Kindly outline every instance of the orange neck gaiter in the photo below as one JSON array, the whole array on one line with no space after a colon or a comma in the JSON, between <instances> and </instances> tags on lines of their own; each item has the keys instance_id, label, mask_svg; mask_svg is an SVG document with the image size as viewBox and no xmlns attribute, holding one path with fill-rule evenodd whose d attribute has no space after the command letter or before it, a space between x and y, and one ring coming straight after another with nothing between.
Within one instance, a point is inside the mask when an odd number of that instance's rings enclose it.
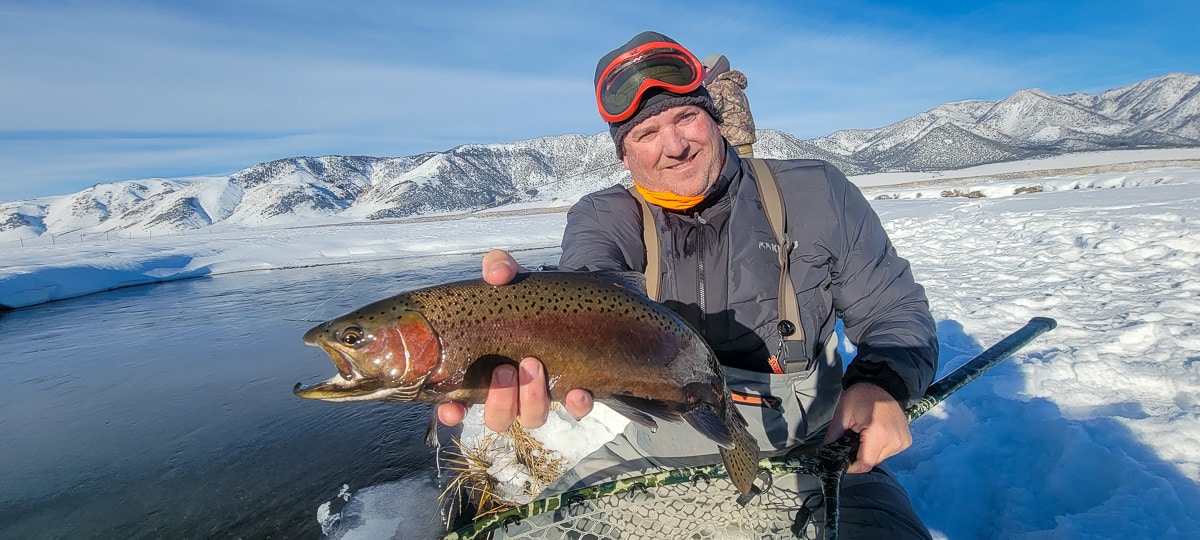
<instances>
[{"instance_id":1,"label":"orange neck gaiter","mask_svg":"<svg viewBox=\"0 0 1200 540\"><path fill-rule=\"evenodd\" d=\"M686 210L694 207L704 200L705 195L693 196L682 196L669 192L664 192L650 191L635 183L635 187L647 202L666 209L679 211Z\"/></svg>"}]
</instances>

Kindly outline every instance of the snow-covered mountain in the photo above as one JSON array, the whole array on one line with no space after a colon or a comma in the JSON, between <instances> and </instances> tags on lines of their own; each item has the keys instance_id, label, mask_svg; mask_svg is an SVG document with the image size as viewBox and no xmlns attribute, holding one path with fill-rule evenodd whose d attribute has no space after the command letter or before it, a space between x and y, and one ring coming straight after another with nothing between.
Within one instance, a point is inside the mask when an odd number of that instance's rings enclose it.
<instances>
[{"instance_id":1,"label":"snow-covered mountain","mask_svg":"<svg viewBox=\"0 0 1200 540\"><path fill-rule=\"evenodd\" d=\"M211 227L239 227L355 220L377 220L425 214L452 213L489 208L515 202L572 203L583 194L622 181L624 170L617 162L607 133L594 136L569 135L496 145L464 145L445 152L397 158L338 156L288 158L260 164L226 177L134 180L98 185L70 195L0 203L0 241L35 237L44 234L62 235L135 232L168 233Z\"/></svg>"},{"instance_id":2,"label":"snow-covered mountain","mask_svg":"<svg viewBox=\"0 0 1200 540\"><path fill-rule=\"evenodd\" d=\"M827 137L807 141L850 174L890 171L916 171L947 170L982 164L1075 152L1139 148L1200 147L1200 76L1192 74L1172 74L1094 95L1078 93L1054 96L1036 89L1019 91L1001 101L969 101L949 103L883 128L839 131Z\"/></svg>"},{"instance_id":3,"label":"snow-covered mountain","mask_svg":"<svg viewBox=\"0 0 1200 540\"><path fill-rule=\"evenodd\" d=\"M216 226L249 226L399 218L421 214L455 213L515 204L568 205L583 194L619 182L628 183L628 175L617 161L607 132L592 136L567 135L503 144L461 146L448 151L396 158L353 156L297 157L260 164L227 177L134 180L98 185L70 195L0 203L0 241L51 235L126 232L177 232ZM950 170L976 165L1074 152L1138 148L1200 147L1200 75L1172 74L1098 94L1050 95L1036 89L1018 91L1004 100L949 103L880 129L840 131L818 139L802 140L781 131L760 130L755 155L771 158L811 157L829 160L851 175L876 172Z\"/></svg>"}]
</instances>

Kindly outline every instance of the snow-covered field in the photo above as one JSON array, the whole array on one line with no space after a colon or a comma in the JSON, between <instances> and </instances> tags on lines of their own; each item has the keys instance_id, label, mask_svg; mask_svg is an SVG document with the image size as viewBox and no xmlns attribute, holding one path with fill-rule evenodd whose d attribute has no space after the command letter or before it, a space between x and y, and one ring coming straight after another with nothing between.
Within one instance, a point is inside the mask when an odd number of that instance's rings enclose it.
<instances>
[{"instance_id":1,"label":"snow-covered field","mask_svg":"<svg viewBox=\"0 0 1200 540\"><path fill-rule=\"evenodd\" d=\"M890 172L861 175L852 178L854 183L865 189L910 183L914 184L935 185L940 182L955 183L977 180L982 183L1008 177L1020 177L1032 179L1071 174L1076 170L1085 169L1143 170L1150 167L1159 167L1188 162L1200 162L1200 148L1176 148L1172 149L1148 149L1074 153L1044 158L996 163L946 171L920 172ZM1189 167L1200 163L1188 163Z\"/></svg>"},{"instance_id":2,"label":"snow-covered field","mask_svg":"<svg viewBox=\"0 0 1200 540\"><path fill-rule=\"evenodd\" d=\"M1200 538L1200 399L1200 169L1179 167L1037 179L999 180L950 188L983 193L982 198L942 197L937 185L899 188L865 187L868 196L897 197L873 202L900 252L912 261L915 273L928 290L943 349L943 372L956 366L1035 316L1054 317L1059 326L913 424L915 446L888 462L912 495L916 508L938 537L953 538ZM521 259L521 249L557 245L565 215L552 213L379 225L346 225L100 241L4 249L0 256L0 304L19 307L133 283L230 272L508 248L526 265L547 261ZM552 445L574 457L598 442L588 435L613 428L614 418L599 415L589 424L554 421L540 430ZM399 517L380 511L372 530L394 530ZM362 492L368 509L371 495L389 492L379 488Z\"/></svg>"}]
</instances>

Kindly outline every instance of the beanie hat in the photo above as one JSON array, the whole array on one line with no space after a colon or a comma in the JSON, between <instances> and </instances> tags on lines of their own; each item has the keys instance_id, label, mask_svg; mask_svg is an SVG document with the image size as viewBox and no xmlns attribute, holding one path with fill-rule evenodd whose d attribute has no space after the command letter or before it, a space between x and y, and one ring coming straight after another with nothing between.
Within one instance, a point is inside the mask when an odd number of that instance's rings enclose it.
<instances>
[{"instance_id":1,"label":"beanie hat","mask_svg":"<svg viewBox=\"0 0 1200 540\"><path fill-rule=\"evenodd\" d=\"M730 67L728 59L723 54L715 53L706 57L702 62L703 66L706 67L704 84L707 85L713 82L717 76L728 71Z\"/></svg>"},{"instance_id":2,"label":"beanie hat","mask_svg":"<svg viewBox=\"0 0 1200 540\"><path fill-rule=\"evenodd\" d=\"M624 159L623 139L638 123L671 108L686 105L695 105L705 109L716 122L721 123L721 116L706 88L702 85L693 91L685 94L677 94L661 89L649 91L643 97L635 114L624 121L609 123L610 133L614 141L618 159ZM612 61L618 56L641 45L648 43L660 41L679 44L672 39L657 32L646 31L639 34L620 47L607 54L598 62L594 80L594 85L599 85L601 76Z\"/></svg>"}]
</instances>

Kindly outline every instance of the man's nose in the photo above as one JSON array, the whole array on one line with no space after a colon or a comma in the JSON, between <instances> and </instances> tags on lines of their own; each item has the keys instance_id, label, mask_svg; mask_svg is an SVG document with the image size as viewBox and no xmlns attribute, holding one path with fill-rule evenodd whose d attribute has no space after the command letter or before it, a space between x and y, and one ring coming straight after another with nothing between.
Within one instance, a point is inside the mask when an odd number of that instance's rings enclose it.
<instances>
[{"instance_id":1,"label":"man's nose","mask_svg":"<svg viewBox=\"0 0 1200 540\"><path fill-rule=\"evenodd\" d=\"M663 130L663 136L664 153L669 156L674 157L680 157L686 155L689 149L690 144L680 129L676 127L672 126Z\"/></svg>"}]
</instances>

